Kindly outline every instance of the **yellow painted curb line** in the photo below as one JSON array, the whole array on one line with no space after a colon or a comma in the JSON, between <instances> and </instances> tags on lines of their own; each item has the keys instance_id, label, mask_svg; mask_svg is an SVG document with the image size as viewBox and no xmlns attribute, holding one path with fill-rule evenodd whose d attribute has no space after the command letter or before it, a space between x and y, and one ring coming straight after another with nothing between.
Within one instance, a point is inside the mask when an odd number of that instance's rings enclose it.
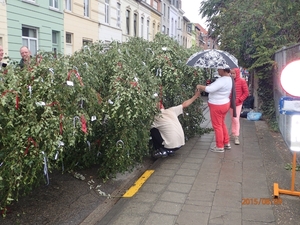
<instances>
[{"instance_id":1,"label":"yellow painted curb line","mask_svg":"<svg viewBox=\"0 0 300 225\"><path fill-rule=\"evenodd\" d=\"M128 191L127 189L127 192L121 197L130 197L134 196L137 192L142 186L146 181L152 174L153 172L154 174L154 170L146 170L142 176L135 182L133 186L132 185Z\"/></svg>"}]
</instances>

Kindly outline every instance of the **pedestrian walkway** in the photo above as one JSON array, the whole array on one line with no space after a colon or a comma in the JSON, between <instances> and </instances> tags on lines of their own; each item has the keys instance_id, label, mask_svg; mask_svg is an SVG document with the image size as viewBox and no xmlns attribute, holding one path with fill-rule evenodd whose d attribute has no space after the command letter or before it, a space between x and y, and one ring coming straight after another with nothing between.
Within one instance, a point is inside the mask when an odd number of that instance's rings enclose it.
<instances>
[{"instance_id":1,"label":"pedestrian walkway","mask_svg":"<svg viewBox=\"0 0 300 225\"><path fill-rule=\"evenodd\" d=\"M205 225L226 224L231 225L276 224L271 204L265 204L269 201L274 201L270 194L267 182L266 173L260 151L259 141L256 133L255 122L241 118L241 126L240 145L235 145L231 141L232 149L223 153L214 153L208 150L215 145L214 132L190 139L174 156L157 160L151 169L156 170L135 195L130 198L121 198L113 208L100 220L95 217L89 217L80 224L117 225ZM202 126L211 127L207 108L205 114L208 119ZM229 115L226 122L229 126Z\"/></svg>"}]
</instances>

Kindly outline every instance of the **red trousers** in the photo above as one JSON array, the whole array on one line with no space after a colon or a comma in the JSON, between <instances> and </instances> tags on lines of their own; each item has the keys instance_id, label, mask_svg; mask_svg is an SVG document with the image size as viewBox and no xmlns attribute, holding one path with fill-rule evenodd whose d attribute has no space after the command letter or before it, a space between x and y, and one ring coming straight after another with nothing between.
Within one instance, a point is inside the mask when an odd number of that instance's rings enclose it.
<instances>
[{"instance_id":1,"label":"red trousers","mask_svg":"<svg viewBox=\"0 0 300 225\"><path fill-rule=\"evenodd\" d=\"M226 128L225 119L226 115L229 110L230 106L230 102L227 103L223 105L216 105L209 103L208 104L210 111L210 115L213 128L215 133L216 145L217 148L224 148L224 144L228 144L230 141L230 140L227 127Z\"/></svg>"}]
</instances>

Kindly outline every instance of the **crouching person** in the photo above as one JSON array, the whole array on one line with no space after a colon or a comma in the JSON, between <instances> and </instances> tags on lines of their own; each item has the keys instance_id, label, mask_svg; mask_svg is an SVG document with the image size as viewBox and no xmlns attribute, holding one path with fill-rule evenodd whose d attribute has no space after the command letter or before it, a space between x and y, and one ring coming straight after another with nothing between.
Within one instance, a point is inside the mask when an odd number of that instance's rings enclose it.
<instances>
[{"instance_id":1,"label":"crouching person","mask_svg":"<svg viewBox=\"0 0 300 225\"><path fill-rule=\"evenodd\" d=\"M152 139L153 146L155 150L152 155L155 158L165 157L169 155L173 155L176 150L177 150L185 144L185 140L184 133L181 123L179 121L178 116L183 113L183 109L187 107L195 101L200 95L200 91L196 90L193 97L185 101L181 104L177 106L172 107L165 109L161 101L158 106L160 109L160 114L156 115L152 124L150 132Z\"/></svg>"}]
</instances>

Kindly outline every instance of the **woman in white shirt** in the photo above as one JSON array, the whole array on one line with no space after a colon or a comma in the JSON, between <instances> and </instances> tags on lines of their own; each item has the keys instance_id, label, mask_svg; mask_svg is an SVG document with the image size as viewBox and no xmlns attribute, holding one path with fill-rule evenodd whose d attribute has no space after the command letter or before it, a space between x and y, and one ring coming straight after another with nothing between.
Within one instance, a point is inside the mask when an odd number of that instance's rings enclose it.
<instances>
[{"instance_id":1,"label":"woman in white shirt","mask_svg":"<svg viewBox=\"0 0 300 225\"><path fill-rule=\"evenodd\" d=\"M212 124L215 134L216 146L211 149L211 151L216 152L224 152L224 150L230 150L231 148L230 143L230 139L227 128L225 123L225 119L226 115L230 108L230 96L232 88L232 79L230 76L230 68L221 68L223 69L218 68L218 72L221 77L219 78L208 86L201 85L197 85L197 89L209 93L208 98L208 104L210 111L210 115Z\"/></svg>"}]
</instances>

